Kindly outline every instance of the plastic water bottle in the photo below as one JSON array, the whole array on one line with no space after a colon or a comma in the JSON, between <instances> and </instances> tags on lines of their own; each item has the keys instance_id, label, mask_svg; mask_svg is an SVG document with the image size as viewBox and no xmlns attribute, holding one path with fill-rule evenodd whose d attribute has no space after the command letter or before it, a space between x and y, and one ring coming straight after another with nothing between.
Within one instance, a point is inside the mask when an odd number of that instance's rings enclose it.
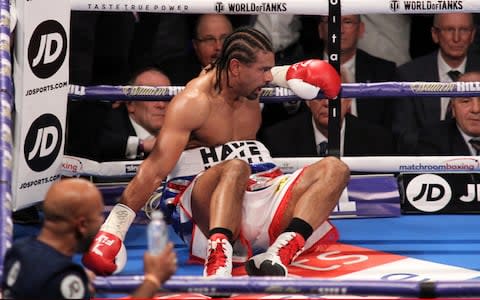
<instances>
[{"instance_id":1,"label":"plastic water bottle","mask_svg":"<svg viewBox=\"0 0 480 300\"><path fill-rule=\"evenodd\" d=\"M157 255L163 250L166 245L168 241L168 235L167 226L164 220L162 211L157 210L152 213L150 222L147 227L148 249L150 254Z\"/></svg>"}]
</instances>

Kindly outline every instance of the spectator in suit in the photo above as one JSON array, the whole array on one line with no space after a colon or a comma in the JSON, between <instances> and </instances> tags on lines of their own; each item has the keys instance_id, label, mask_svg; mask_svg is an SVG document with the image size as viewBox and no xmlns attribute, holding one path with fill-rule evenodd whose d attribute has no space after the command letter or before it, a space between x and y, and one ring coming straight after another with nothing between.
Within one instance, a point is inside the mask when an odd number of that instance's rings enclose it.
<instances>
[{"instance_id":1,"label":"spectator in suit","mask_svg":"<svg viewBox=\"0 0 480 300\"><path fill-rule=\"evenodd\" d=\"M192 40L193 52L190 52L186 55L181 55L160 64L160 68L171 78L173 85L184 85L194 78L197 77L202 69L214 61L219 55L225 37L233 31L232 25L229 19L226 15L218 14L204 14L198 16L195 21Z\"/></svg>"},{"instance_id":2,"label":"spectator in suit","mask_svg":"<svg viewBox=\"0 0 480 300\"><path fill-rule=\"evenodd\" d=\"M357 47L359 41L363 36L365 32L365 26L361 19L360 15L347 15L342 16L341 37L341 47L340 58L342 77L344 81L348 83L363 82L365 83L391 81L393 78L396 66L394 62L383 59L373 56ZM391 99L388 99L375 97L375 98L352 99L350 109L351 114L356 116L362 119L385 127L391 129ZM328 21L327 17L320 17L318 25L318 30L320 38L327 44L328 34ZM317 55L327 60L326 48L323 52Z\"/></svg>"},{"instance_id":3,"label":"spectator in suit","mask_svg":"<svg viewBox=\"0 0 480 300\"><path fill-rule=\"evenodd\" d=\"M420 155L479 155L477 148L480 149L480 97L457 97L452 99L451 105L453 118L446 119L426 127L420 130L418 144L413 154ZM471 81L480 81L480 69L479 71L469 72L460 76L458 81L466 82ZM470 142L471 139L477 139L479 142Z\"/></svg>"},{"instance_id":4,"label":"spectator in suit","mask_svg":"<svg viewBox=\"0 0 480 300\"><path fill-rule=\"evenodd\" d=\"M99 147L99 160L104 161L135 159L142 159L152 150L157 135L163 124L168 102L164 101L130 101L121 104L116 108L112 109L106 119L105 126L101 132L98 143ZM133 77L129 84L137 86L170 86L170 79L163 73L156 68L150 67L138 71Z\"/></svg>"},{"instance_id":5,"label":"spectator in suit","mask_svg":"<svg viewBox=\"0 0 480 300\"><path fill-rule=\"evenodd\" d=\"M327 148L327 144L321 142L328 142L328 99L314 99L316 100L305 101L309 109L304 112L298 114L290 119L280 122L266 129L259 138L267 146L273 157L306 157L319 155L324 156ZM394 154L394 147L392 135L388 130L378 125L367 122L348 113L352 100L348 99L343 99L341 103L341 114L340 116L342 125L340 143L340 155L345 156L380 155L390 155Z\"/></svg>"},{"instance_id":6,"label":"spectator in suit","mask_svg":"<svg viewBox=\"0 0 480 300\"><path fill-rule=\"evenodd\" d=\"M25 238L16 240L5 256L1 286L4 298L11 299L32 299L40 297L47 299L89 299L94 298L94 289L91 281L94 277L93 273L87 273L83 267L72 261L74 254L86 251L94 239L104 220L102 195L94 184L84 179L74 178L60 180L53 183L47 193L43 203L44 221L38 237L29 236ZM171 243L158 255L144 254L144 281L130 297L135 298L150 298L154 296L162 283L166 281L176 270L176 256Z\"/></svg>"},{"instance_id":7,"label":"spectator in suit","mask_svg":"<svg viewBox=\"0 0 480 300\"><path fill-rule=\"evenodd\" d=\"M469 48L473 42L476 31L473 22L473 16L469 13L447 13L434 15L431 31L431 35L434 42L440 46L438 50L424 56L415 59L401 66L397 70L395 80L400 81L450 82L455 81L448 75L450 71L466 72L480 69L480 57L469 54ZM446 97L402 97L393 101L392 131L397 138L401 149L414 149L418 139L418 130L424 127L429 123L434 123L445 119L450 98Z\"/></svg>"}]
</instances>

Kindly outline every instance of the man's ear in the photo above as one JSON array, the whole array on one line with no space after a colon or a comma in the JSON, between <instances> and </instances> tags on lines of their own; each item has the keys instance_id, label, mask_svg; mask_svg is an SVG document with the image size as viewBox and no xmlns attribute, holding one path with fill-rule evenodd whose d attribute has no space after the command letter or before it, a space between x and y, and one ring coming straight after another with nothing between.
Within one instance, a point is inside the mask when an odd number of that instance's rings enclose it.
<instances>
[{"instance_id":1,"label":"man's ear","mask_svg":"<svg viewBox=\"0 0 480 300\"><path fill-rule=\"evenodd\" d=\"M229 63L229 70L233 76L239 76L241 64L239 60L234 58L232 58Z\"/></svg>"},{"instance_id":2,"label":"man's ear","mask_svg":"<svg viewBox=\"0 0 480 300\"><path fill-rule=\"evenodd\" d=\"M440 43L439 42L439 36L438 38L439 33L437 29L435 27L431 27L431 29L432 41L436 44Z\"/></svg>"},{"instance_id":3,"label":"man's ear","mask_svg":"<svg viewBox=\"0 0 480 300\"><path fill-rule=\"evenodd\" d=\"M88 231L88 224L87 220L85 216L81 216L79 217L78 217L75 223L76 223L76 228L78 232L82 234L83 237Z\"/></svg>"},{"instance_id":4,"label":"man's ear","mask_svg":"<svg viewBox=\"0 0 480 300\"><path fill-rule=\"evenodd\" d=\"M125 104L126 107L128 112L130 113L134 113L135 109L134 101L126 101Z\"/></svg>"},{"instance_id":5,"label":"man's ear","mask_svg":"<svg viewBox=\"0 0 480 300\"><path fill-rule=\"evenodd\" d=\"M358 38L362 38L364 36L365 32L365 24L361 21L360 20L359 25Z\"/></svg>"}]
</instances>

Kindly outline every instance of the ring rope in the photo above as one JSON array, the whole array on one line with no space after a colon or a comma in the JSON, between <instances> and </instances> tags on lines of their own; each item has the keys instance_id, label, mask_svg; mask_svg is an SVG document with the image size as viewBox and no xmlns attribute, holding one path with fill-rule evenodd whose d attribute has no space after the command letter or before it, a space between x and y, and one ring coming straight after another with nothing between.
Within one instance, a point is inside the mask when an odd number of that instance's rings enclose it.
<instances>
[{"instance_id":1,"label":"ring rope","mask_svg":"<svg viewBox=\"0 0 480 300\"><path fill-rule=\"evenodd\" d=\"M423 298L443 297L447 296L462 297L480 297L480 281L431 281L421 282L380 280L331 280L307 278L297 279L293 278L251 277L215 278L215 281L197 276L172 276L162 287L162 292L184 292L208 294L247 293L292 294L340 295L370 296L374 295L383 296L393 296ZM143 280L143 276L111 276L109 277L97 277L94 283L97 291L105 290L119 292L130 292L139 286Z\"/></svg>"},{"instance_id":2,"label":"ring rope","mask_svg":"<svg viewBox=\"0 0 480 300\"><path fill-rule=\"evenodd\" d=\"M377 156L345 157L339 158L347 164L352 172L391 173L406 173L417 172L431 173L480 172L480 156ZM130 177L134 175L142 162L141 160L133 161L98 162L83 158L65 155L59 172L65 176L86 176L109 177ZM294 158L272 158L277 166L285 173L291 173L307 165L313 164L323 158L320 157L296 157Z\"/></svg>"},{"instance_id":3,"label":"ring rope","mask_svg":"<svg viewBox=\"0 0 480 300\"><path fill-rule=\"evenodd\" d=\"M0 197L1 201L0 206L0 278L3 278L3 259L7 250L11 245L13 233L12 206L12 191L11 186L12 182L13 146L12 132L13 124L12 118L13 96L13 83L11 69L12 69L10 47L11 35L10 20L15 17L10 15L10 1L6 0L0 0L0 130L1 134L0 149Z\"/></svg>"},{"instance_id":4,"label":"ring rope","mask_svg":"<svg viewBox=\"0 0 480 300\"><path fill-rule=\"evenodd\" d=\"M71 10L90 11L130 11L156 13L172 13L195 14L213 13L236 14L259 14L264 13L287 14L328 15L328 3L332 1L305 0L301 1L294 0L278 2L268 2L261 0L254 1L236 0L225 0L221 1L215 0L190 1L184 0L142 0L137 2L126 0L101 0L95 1L71 0ZM341 14L428 14L454 12L480 12L480 2L476 0L439 0L433 1L401 0L342 0Z\"/></svg>"},{"instance_id":5,"label":"ring rope","mask_svg":"<svg viewBox=\"0 0 480 300\"><path fill-rule=\"evenodd\" d=\"M480 96L480 82L455 82L451 83L433 82L383 82L381 83L346 83L342 84L341 96L347 98L384 97L417 97L434 96L457 97L465 97ZM73 100L95 101L100 100L108 101L127 100L136 100L140 101L157 100L169 100L183 90L184 86L165 86L161 87L141 86L117 86L103 85L91 86L69 85L69 98ZM297 100L302 100L289 89L280 87L268 87L262 89L260 100L263 102L279 102ZM317 98L325 98L323 93L319 93Z\"/></svg>"}]
</instances>

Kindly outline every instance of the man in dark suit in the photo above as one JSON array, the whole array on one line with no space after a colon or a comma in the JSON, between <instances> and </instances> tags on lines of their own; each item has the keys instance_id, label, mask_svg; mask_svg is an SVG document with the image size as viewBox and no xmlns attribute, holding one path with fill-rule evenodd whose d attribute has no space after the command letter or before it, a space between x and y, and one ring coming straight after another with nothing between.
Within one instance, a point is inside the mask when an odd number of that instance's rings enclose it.
<instances>
[{"instance_id":1,"label":"man in dark suit","mask_svg":"<svg viewBox=\"0 0 480 300\"><path fill-rule=\"evenodd\" d=\"M341 53L340 58L343 81L349 83L359 82L364 83L392 81L396 66L394 62L386 60L373 56L366 52L357 48L358 41L363 35L365 31L365 26L361 19L360 15L344 15L342 19ZM377 97L375 98L352 99L351 109L351 113L359 118L385 127L391 129L391 99ZM319 35L323 40L325 45L327 44L328 34L328 30L327 17L321 17L318 26ZM323 56L326 60L325 50Z\"/></svg>"},{"instance_id":2,"label":"man in dark suit","mask_svg":"<svg viewBox=\"0 0 480 300\"><path fill-rule=\"evenodd\" d=\"M121 102L117 107L112 109L106 118L105 126L99 135L98 145L99 149L99 161L105 161L135 159L143 159L152 149L158 132L163 125L165 113L168 103L164 101L130 101L125 103ZM139 86L170 86L170 81L167 76L157 69L149 67L138 71L133 77L129 84Z\"/></svg>"},{"instance_id":3,"label":"man in dark suit","mask_svg":"<svg viewBox=\"0 0 480 300\"><path fill-rule=\"evenodd\" d=\"M416 81L437 82L451 82L455 80L455 71L462 73L480 69L480 58L469 53L469 48L474 39L476 31L473 22L472 13L447 13L435 15L431 31L432 39L439 46L439 50L413 60L397 68L396 80L410 82ZM393 101L393 111L392 132L398 137L400 148L404 149L408 148L414 149L418 139L418 130L430 123L435 123L446 118L450 97L402 97Z\"/></svg>"},{"instance_id":4,"label":"man in dark suit","mask_svg":"<svg viewBox=\"0 0 480 300\"><path fill-rule=\"evenodd\" d=\"M290 119L283 121L271 126L265 130L259 138L267 147L274 157L307 157L312 156L325 155L326 144L321 142L328 142L328 100L324 99L317 99L315 100L306 101L309 110L302 112ZM386 128L363 120L354 116L346 112L350 109L351 99L344 99L341 104L342 108L341 119L342 124L340 153L342 156L389 155L394 155L394 147L392 135Z\"/></svg>"},{"instance_id":5,"label":"man in dark suit","mask_svg":"<svg viewBox=\"0 0 480 300\"><path fill-rule=\"evenodd\" d=\"M480 97L457 97L452 99L452 114L455 118L450 118L431 125L424 128L419 131L418 145L413 153L417 155L479 155L477 148L480 149ZM480 71L466 73L459 77L459 81L480 81ZM471 142L472 139L477 140Z\"/></svg>"},{"instance_id":6,"label":"man in dark suit","mask_svg":"<svg viewBox=\"0 0 480 300\"><path fill-rule=\"evenodd\" d=\"M341 44L340 61L342 65L342 78L343 82L382 82L392 80L395 70L395 63L371 55L364 51L357 49L357 44L359 40L364 34L365 28L360 15L346 15L342 17L341 33L342 37ZM390 130L391 126L391 101L386 98L372 98L352 99L351 109L351 114L358 117L363 120L383 126ZM282 104L271 104L265 107L261 117L263 117L262 130L283 119L287 119L291 117L281 112ZM326 48L328 37L328 28L327 17L320 17L318 20L318 34L323 43L318 52L309 54L308 57L327 59ZM298 112L307 111L303 103Z\"/></svg>"}]
</instances>

